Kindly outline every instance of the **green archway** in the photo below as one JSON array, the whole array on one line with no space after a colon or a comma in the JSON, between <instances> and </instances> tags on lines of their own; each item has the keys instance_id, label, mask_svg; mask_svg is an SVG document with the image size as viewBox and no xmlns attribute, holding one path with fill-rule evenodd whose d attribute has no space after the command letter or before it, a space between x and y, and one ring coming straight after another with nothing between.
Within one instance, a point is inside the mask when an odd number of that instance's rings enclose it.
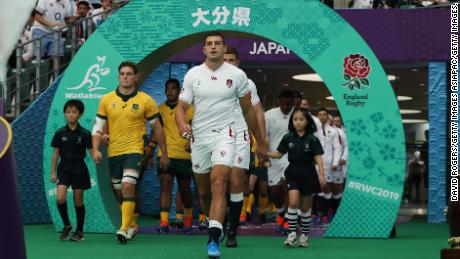
<instances>
[{"instance_id":1,"label":"green archway","mask_svg":"<svg viewBox=\"0 0 460 259\"><path fill-rule=\"evenodd\" d=\"M44 145L44 174L46 191L51 214L57 230L62 227L55 205L54 185L49 182L51 154L50 141L55 130L64 124L62 109L63 103L70 98L84 99L86 111L81 120L82 125L88 128L92 127L100 96L114 89L117 84L117 65L124 60L140 62L142 71L150 71L177 51L199 41L202 37L188 37L186 42L180 38L212 30L221 30L252 33L278 42L292 50L319 74L333 95L344 119L347 130L350 151L349 160L349 172L344 196L339 211L325 235L337 237L388 237L395 220L399 206L405 173L405 148L399 108L394 94L380 63L366 43L354 29L333 11L316 0L282 1L271 0L259 1L192 1L170 0L159 1L133 0L100 26L78 53L67 70L56 93L50 112ZM115 228L113 222L118 222L117 206L108 186L108 181L100 180L107 176L97 174L93 162L87 158L94 187L86 193L87 211L86 231L99 232L112 232ZM355 78L344 74L344 59L349 56L353 59L362 59L364 65L369 64L370 71L360 70L361 78ZM353 74L358 70L349 69L348 74Z\"/></svg>"}]
</instances>

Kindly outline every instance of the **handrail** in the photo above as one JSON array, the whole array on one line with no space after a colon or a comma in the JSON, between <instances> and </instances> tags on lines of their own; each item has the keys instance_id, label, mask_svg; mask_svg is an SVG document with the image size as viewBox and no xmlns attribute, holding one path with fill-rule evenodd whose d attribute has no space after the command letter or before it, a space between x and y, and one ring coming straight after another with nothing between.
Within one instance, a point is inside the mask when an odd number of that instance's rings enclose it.
<instances>
[{"instance_id":1,"label":"handrail","mask_svg":"<svg viewBox=\"0 0 460 259\"><path fill-rule=\"evenodd\" d=\"M45 90L49 85L51 80L57 78L62 71L68 64L65 60L61 60L61 56L73 58L79 48L84 43L84 39L80 45L77 35L77 26L83 24L86 29L85 37L89 37L94 32L93 27L93 19L99 17L105 20L109 15L118 10L128 2L124 2L109 11L104 11L100 13L79 19L69 24L53 29L39 37L22 42L18 42L15 46L16 66L15 72L7 77L5 82L0 82L0 87L1 91L0 96L2 99L3 111L8 119L20 116L22 105L27 106L28 101L33 101L39 93ZM49 59L42 59L41 50L44 37L54 37L54 53L48 53ZM33 44L32 49L35 54L33 60L29 60L32 65L27 64L23 59L23 55L29 44ZM63 32L67 32L66 39L67 43L64 49L64 53L60 53L60 49ZM47 71L43 71L44 67L43 64L50 62ZM25 79L23 78L34 74L34 79ZM70 51L67 49L70 45ZM27 70L23 70L24 66Z\"/></svg>"}]
</instances>

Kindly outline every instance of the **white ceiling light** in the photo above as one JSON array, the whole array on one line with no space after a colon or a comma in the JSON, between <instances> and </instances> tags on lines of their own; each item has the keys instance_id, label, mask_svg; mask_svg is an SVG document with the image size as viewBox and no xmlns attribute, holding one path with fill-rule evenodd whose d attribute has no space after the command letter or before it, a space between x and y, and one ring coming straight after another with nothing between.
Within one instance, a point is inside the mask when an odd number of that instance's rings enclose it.
<instances>
[{"instance_id":1,"label":"white ceiling light","mask_svg":"<svg viewBox=\"0 0 460 259\"><path fill-rule=\"evenodd\" d=\"M414 97L406 96L397 96L397 100L400 101L406 101L414 99L412 98Z\"/></svg>"},{"instance_id":2,"label":"white ceiling light","mask_svg":"<svg viewBox=\"0 0 460 259\"><path fill-rule=\"evenodd\" d=\"M402 122L406 124L413 123L427 123L427 120L421 119L402 119Z\"/></svg>"},{"instance_id":3,"label":"white ceiling light","mask_svg":"<svg viewBox=\"0 0 460 259\"><path fill-rule=\"evenodd\" d=\"M333 101L334 99L334 97L332 96L327 96L326 99L329 100Z\"/></svg>"},{"instance_id":4,"label":"white ceiling light","mask_svg":"<svg viewBox=\"0 0 460 259\"><path fill-rule=\"evenodd\" d=\"M403 114L417 114L422 112L421 110L405 109L400 109L400 113Z\"/></svg>"},{"instance_id":5,"label":"white ceiling light","mask_svg":"<svg viewBox=\"0 0 460 259\"><path fill-rule=\"evenodd\" d=\"M317 74L316 73L312 73L310 74L303 74L295 75L294 74L293 79L301 81L307 81L318 82L322 82L322 81L321 77Z\"/></svg>"},{"instance_id":6,"label":"white ceiling light","mask_svg":"<svg viewBox=\"0 0 460 259\"><path fill-rule=\"evenodd\" d=\"M396 76L394 75L388 75L387 77L389 81L393 81L396 80Z\"/></svg>"}]
</instances>

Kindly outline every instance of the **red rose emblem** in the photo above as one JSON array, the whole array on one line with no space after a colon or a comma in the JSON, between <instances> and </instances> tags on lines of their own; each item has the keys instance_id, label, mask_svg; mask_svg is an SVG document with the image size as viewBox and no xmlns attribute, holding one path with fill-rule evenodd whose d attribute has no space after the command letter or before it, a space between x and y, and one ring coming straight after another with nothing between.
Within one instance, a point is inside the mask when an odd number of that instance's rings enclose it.
<instances>
[{"instance_id":1,"label":"red rose emblem","mask_svg":"<svg viewBox=\"0 0 460 259\"><path fill-rule=\"evenodd\" d=\"M344 58L344 62L343 67L344 71L344 75L347 76L347 75L352 78L367 78L370 72L370 68L368 59L363 56L359 54L352 54L347 57Z\"/></svg>"},{"instance_id":2,"label":"red rose emblem","mask_svg":"<svg viewBox=\"0 0 460 259\"><path fill-rule=\"evenodd\" d=\"M227 79L226 83L229 89L230 88L231 88L233 83L232 79Z\"/></svg>"}]
</instances>

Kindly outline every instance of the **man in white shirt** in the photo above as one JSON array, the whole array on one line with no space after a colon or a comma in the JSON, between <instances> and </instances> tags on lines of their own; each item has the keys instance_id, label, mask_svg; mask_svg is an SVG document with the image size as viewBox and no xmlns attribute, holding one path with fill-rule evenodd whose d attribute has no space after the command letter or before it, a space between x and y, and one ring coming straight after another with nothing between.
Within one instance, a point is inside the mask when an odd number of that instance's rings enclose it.
<instances>
[{"instance_id":1,"label":"man in white shirt","mask_svg":"<svg viewBox=\"0 0 460 259\"><path fill-rule=\"evenodd\" d=\"M340 114L336 114L333 118L335 128L337 129L340 146L340 154L339 165L337 171L337 175L342 178L341 184L333 184L332 193L333 205L334 215L337 210L339 206L343 193L344 186L344 182L347 175L348 163L348 146L346 133L343 124L342 119Z\"/></svg>"},{"instance_id":2,"label":"man in white shirt","mask_svg":"<svg viewBox=\"0 0 460 259\"><path fill-rule=\"evenodd\" d=\"M239 103L237 103L234 110L235 122L235 146L235 157L232 170L230 177L230 183L229 226L226 244L227 247L237 247L236 236L236 232L239 222L239 217L242 210L244 193L248 193L248 175L245 174L249 170L250 158L250 134ZM265 139L265 121L263 109L258 95L256 86L252 80L248 79L248 86L251 93L251 103L256 113L258 125L262 139ZM224 54L224 61L237 67L238 67L239 63L238 51L234 48L230 46L227 46Z\"/></svg>"},{"instance_id":3,"label":"man in white shirt","mask_svg":"<svg viewBox=\"0 0 460 259\"><path fill-rule=\"evenodd\" d=\"M113 5L113 1L111 0L101 0L101 7L96 9L92 11L93 19L93 24L94 22L95 26L99 26L104 20L106 20L109 15L109 14L112 9Z\"/></svg>"},{"instance_id":4,"label":"man in white shirt","mask_svg":"<svg viewBox=\"0 0 460 259\"><path fill-rule=\"evenodd\" d=\"M326 185L322 193L319 194L319 206L318 213L323 223L328 224L329 222L327 215L329 209L332 208L332 193L333 189L341 188L339 187L343 182L343 177L342 172L337 170L339 166L341 148L339 138L339 134L336 128L332 127L328 122L328 112L326 108L319 108L317 115L322 125L318 130L318 137L322 145L324 152L323 156L324 166L324 170L326 181Z\"/></svg>"},{"instance_id":5,"label":"man in white shirt","mask_svg":"<svg viewBox=\"0 0 460 259\"><path fill-rule=\"evenodd\" d=\"M183 137L191 137L192 163L199 194L201 200L205 199L210 196L206 187L210 182L212 198L209 213L210 220L208 230L209 238L207 247L209 257L220 257L219 239L223 232L223 223L226 210L226 203L227 185L234 160L235 148L235 134L234 127L235 121L233 112L235 105L239 101L246 121L258 141L258 152L264 156L266 151L265 142L261 137L257 122L256 115L251 103L251 95L247 85L248 81L245 73L237 67L224 62L224 38L219 32L211 32L205 38L205 44L203 48L206 59L204 63L189 70L185 76L183 89L179 97L179 101L176 111L176 120ZM194 105L193 129L186 120L186 112L190 105ZM201 186L205 186L204 190Z\"/></svg>"},{"instance_id":6,"label":"man in white shirt","mask_svg":"<svg viewBox=\"0 0 460 259\"><path fill-rule=\"evenodd\" d=\"M302 98L301 102L300 107L306 108L309 112L312 118L315 123L317 130L314 134L317 138L318 137L318 133L320 128L323 127L320 125L322 125L320 121L316 116L311 113L311 107L309 103L308 99L304 98Z\"/></svg>"},{"instance_id":7,"label":"man in white shirt","mask_svg":"<svg viewBox=\"0 0 460 259\"><path fill-rule=\"evenodd\" d=\"M279 107L273 108L265 113L266 129L266 133L269 146L269 151L276 151L279 144L282 138L288 131L289 120L293 110L293 102L294 96L292 91L288 90L283 90L279 93L278 102ZM280 159L270 159L270 165L268 168L268 177L269 193L270 199L274 204L276 206L278 215L276 225L276 231L280 232L284 230L283 225L286 222L284 216L285 213L284 204L286 193L284 177L284 172L289 164L287 157L287 153Z\"/></svg>"},{"instance_id":8,"label":"man in white shirt","mask_svg":"<svg viewBox=\"0 0 460 259\"><path fill-rule=\"evenodd\" d=\"M55 29L63 26L67 23L72 23L75 19L74 15L73 3L69 0L39 0L37 6L36 5L35 21L32 27L32 38L34 39L46 35L42 40L41 47L41 56L63 56L64 50L64 39L61 38L59 46L59 54L56 50L54 34L45 35Z\"/></svg>"}]
</instances>

